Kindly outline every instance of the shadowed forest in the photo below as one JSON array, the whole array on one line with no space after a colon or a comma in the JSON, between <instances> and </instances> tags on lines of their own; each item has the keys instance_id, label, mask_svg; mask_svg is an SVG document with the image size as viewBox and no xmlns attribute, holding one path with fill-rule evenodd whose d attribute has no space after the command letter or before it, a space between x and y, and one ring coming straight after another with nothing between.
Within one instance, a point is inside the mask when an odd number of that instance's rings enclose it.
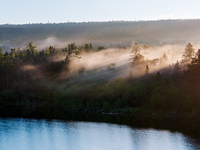
<instances>
[{"instance_id":1,"label":"shadowed forest","mask_svg":"<svg viewBox=\"0 0 200 150\"><path fill-rule=\"evenodd\" d=\"M129 22L83 23L49 24L45 25L41 24L21 25L4 25L0 26L0 31L1 35L0 40L1 47L0 52L0 115L21 115L26 116L43 115L56 117L57 112L66 112L105 113L142 114L161 115L170 114L185 118L191 117L196 118L200 113L200 98L199 89L200 83L199 79L200 71L200 52L198 44L198 35L197 35L199 20L167 20L169 21Z\"/></svg>"}]
</instances>

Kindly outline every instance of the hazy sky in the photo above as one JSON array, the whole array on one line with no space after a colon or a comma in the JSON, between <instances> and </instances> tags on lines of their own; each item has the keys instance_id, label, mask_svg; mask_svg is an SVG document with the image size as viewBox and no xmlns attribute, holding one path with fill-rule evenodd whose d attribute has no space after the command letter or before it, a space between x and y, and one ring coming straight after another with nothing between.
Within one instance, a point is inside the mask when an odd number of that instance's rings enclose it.
<instances>
[{"instance_id":1,"label":"hazy sky","mask_svg":"<svg viewBox=\"0 0 200 150\"><path fill-rule=\"evenodd\" d=\"M199 8L200 4L200 0L97 0L35 0L0 0L1 7L0 8L0 24L7 24L5 23L13 24L36 23L47 23L48 21L51 23L66 22L70 21L71 22L97 21L126 20L132 21L139 20L144 20L171 19L179 19L200 18L200 10Z\"/></svg>"}]
</instances>

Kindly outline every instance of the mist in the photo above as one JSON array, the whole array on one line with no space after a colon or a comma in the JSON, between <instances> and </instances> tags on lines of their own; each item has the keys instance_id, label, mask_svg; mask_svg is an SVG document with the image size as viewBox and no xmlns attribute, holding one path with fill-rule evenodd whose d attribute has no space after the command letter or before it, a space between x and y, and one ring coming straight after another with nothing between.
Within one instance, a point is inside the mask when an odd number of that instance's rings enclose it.
<instances>
[{"instance_id":1,"label":"mist","mask_svg":"<svg viewBox=\"0 0 200 150\"><path fill-rule=\"evenodd\" d=\"M77 23L46 24L14 25L1 25L0 34L1 34L0 41L0 45L4 47L4 51L8 51L12 48L23 48L28 42L33 41L38 46L38 50L42 49L50 45L60 47L65 47L69 43L75 42L76 44L81 45L85 43L93 43L94 46L103 45L110 48L119 46L123 46L130 47L133 41L137 41L138 43L142 43L153 46L154 45L159 45L163 41L169 43L174 43L183 45L189 42L200 44L199 43L200 36L197 34L199 31L200 20L162 20L160 21L138 21L127 22L123 21L109 22L99 22Z\"/></svg>"},{"instance_id":2,"label":"mist","mask_svg":"<svg viewBox=\"0 0 200 150\"><path fill-rule=\"evenodd\" d=\"M4 115L12 116L20 115L24 117L35 117L33 116L52 118L57 117L61 119L69 114L73 119L73 114L78 113L84 114L88 119L88 114L96 114L100 116L105 113L123 116L128 115L138 118L159 120L166 121L179 119L181 123L197 120L200 113L200 96L199 92L200 60L200 43L195 41L200 39L198 35L200 20L186 21L124 22L89 23L46 25L22 25L20 30L15 32L6 32L10 30L10 26L6 26L0 29L0 45L0 74L0 113ZM13 31L17 30L19 26L11 26Z\"/></svg>"},{"instance_id":3,"label":"mist","mask_svg":"<svg viewBox=\"0 0 200 150\"><path fill-rule=\"evenodd\" d=\"M182 54L185 47L190 41L197 52L200 36L196 34L199 29L200 20L186 20L182 21L178 20L166 20L164 21L154 21L132 22L116 22L88 23L68 24L36 25L29 25L15 26L16 28L21 27L25 32L24 36L18 36L18 41L13 37L17 37L17 32L7 40L1 40L0 43L3 47L4 52L14 47L18 48L21 50L26 50L26 44L32 40L37 47L37 51L48 50L48 46L52 46L57 50L61 51L63 49L67 48L69 43L74 43L78 46L83 47L85 43L92 43L94 48L93 51L87 52L80 50L74 50L73 55L69 56L67 52L50 56L49 55L45 63L37 64L32 63L22 65L24 66L18 69L22 72L26 72L30 77L42 79L46 79L50 81L60 82L64 81L73 83L74 82L78 83L83 81L94 82L108 81L122 77L126 78L131 75L134 79L145 75L145 71L147 64L149 69L148 74L154 74L157 72L172 74L173 72L173 66L177 61L181 62L182 58ZM144 56L144 61L142 65L131 65L131 55L132 48L135 42L137 42L141 45L146 45L147 47L145 48L141 46L140 54ZM70 61L62 68L60 68L59 72L55 72L57 66L65 62L66 60ZM108 49L97 51L98 46L104 46ZM167 61L162 61L162 58L165 53L167 57ZM187 69L187 63L181 66L182 68ZM10 26L2 27L2 29L12 27L12 25ZM75 51L82 51L78 54L75 54ZM53 70L49 69L51 66L55 66ZM152 61L156 61L156 64L152 65ZM5 31L3 37L5 37L7 33ZM37 32L40 27L41 32ZM194 22L196 26L192 26Z\"/></svg>"},{"instance_id":4,"label":"mist","mask_svg":"<svg viewBox=\"0 0 200 150\"><path fill-rule=\"evenodd\" d=\"M74 52L69 56L66 52L61 55L49 56L47 61L50 63L56 63L63 62L68 58L69 62L65 68L55 76L46 76L45 70L45 66L41 65L27 65L23 66L20 70L26 72L30 72L29 74L35 78L46 79L58 82L65 81L66 85L68 83L74 84L72 83L97 82L106 82L110 80L118 79L120 77L126 78L132 76L132 78L137 78L146 75L145 70L147 64L149 68L149 74L154 74L158 72L158 71L164 74L172 74L173 72L172 66L178 61L181 62L182 57L182 53L186 45L174 44L168 44L164 45L160 45L148 46L148 48L141 48L140 52L144 57L145 63L138 65L131 65L131 55L132 47L120 48L110 48L103 50L99 51L83 52L77 56ZM168 59L164 62L162 60L162 58L165 53ZM156 64L152 65L150 61L157 60ZM186 64L182 64L182 68L187 66ZM54 45L51 43L44 43L47 44ZM54 38L50 40L55 40Z\"/></svg>"},{"instance_id":5,"label":"mist","mask_svg":"<svg viewBox=\"0 0 200 150\"><path fill-rule=\"evenodd\" d=\"M89 81L94 82L103 81L107 81L119 78L120 77L125 77L123 78L129 77L131 72L133 77L137 78L145 75L145 68L147 64L149 67L149 74L154 74L159 71L162 73L172 74L173 70L170 66L172 67L177 61L181 62L182 57L182 53L186 45L178 45L172 44L168 45L161 45L163 46L157 45L151 46L147 49L141 49L141 53L145 58L145 63L141 65L131 65L131 54L132 46L125 49L108 49L97 52L83 53L79 56L72 57L69 66L69 72L62 72L58 79L62 80L70 78L70 82L80 82ZM165 53L167 57L167 61L161 63L162 58ZM155 65L151 65L150 62L155 59L159 59ZM109 67L112 63L115 64L110 70ZM184 67L184 64L181 66Z\"/></svg>"}]
</instances>

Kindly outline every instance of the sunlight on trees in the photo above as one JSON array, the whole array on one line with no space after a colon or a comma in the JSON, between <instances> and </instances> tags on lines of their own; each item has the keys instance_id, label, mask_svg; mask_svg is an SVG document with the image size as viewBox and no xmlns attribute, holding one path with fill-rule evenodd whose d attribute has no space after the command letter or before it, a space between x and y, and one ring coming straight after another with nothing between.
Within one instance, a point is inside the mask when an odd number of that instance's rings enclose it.
<instances>
[{"instance_id":1,"label":"sunlight on trees","mask_svg":"<svg viewBox=\"0 0 200 150\"><path fill-rule=\"evenodd\" d=\"M185 48L183 52L182 58L184 59L182 60L189 61L190 61L193 56L194 56L195 52L193 51L196 49L194 49L192 44L188 43Z\"/></svg>"}]
</instances>

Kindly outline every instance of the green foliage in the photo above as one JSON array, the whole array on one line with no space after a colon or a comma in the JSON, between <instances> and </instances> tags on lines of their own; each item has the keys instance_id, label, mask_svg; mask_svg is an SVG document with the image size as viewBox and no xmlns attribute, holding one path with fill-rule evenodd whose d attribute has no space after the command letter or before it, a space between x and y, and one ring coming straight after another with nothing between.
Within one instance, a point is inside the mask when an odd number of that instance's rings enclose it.
<instances>
[{"instance_id":1,"label":"green foliage","mask_svg":"<svg viewBox=\"0 0 200 150\"><path fill-rule=\"evenodd\" d=\"M110 63L107 68L107 70L111 71L114 70L115 70L116 63Z\"/></svg>"},{"instance_id":2,"label":"green foliage","mask_svg":"<svg viewBox=\"0 0 200 150\"><path fill-rule=\"evenodd\" d=\"M81 67L78 71L80 74L85 72L85 68L83 67Z\"/></svg>"},{"instance_id":3,"label":"green foliage","mask_svg":"<svg viewBox=\"0 0 200 150\"><path fill-rule=\"evenodd\" d=\"M132 48L131 54L132 52L134 56L140 54L141 46L136 42L135 42Z\"/></svg>"},{"instance_id":4,"label":"green foliage","mask_svg":"<svg viewBox=\"0 0 200 150\"><path fill-rule=\"evenodd\" d=\"M106 101L103 101L103 108L102 109L106 111L110 110L110 103Z\"/></svg>"},{"instance_id":5,"label":"green foliage","mask_svg":"<svg viewBox=\"0 0 200 150\"><path fill-rule=\"evenodd\" d=\"M182 72L183 76L185 76L187 72L184 68Z\"/></svg>"},{"instance_id":6,"label":"green foliage","mask_svg":"<svg viewBox=\"0 0 200 150\"><path fill-rule=\"evenodd\" d=\"M134 86L133 90L134 96L136 100L145 100L143 99L147 98L147 91L146 87L142 82L138 81Z\"/></svg>"},{"instance_id":7,"label":"green foliage","mask_svg":"<svg viewBox=\"0 0 200 150\"><path fill-rule=\"evenodd\" d=\"M0 103L1 107L8 106L18 107L19 104L27 108L32 107L37 110L40 106L41 111L45 113L45 109L49 113L52 108L63 110L77 110L100 111L104 111L108 112L114 110L126 113L138 113L140 108L147 108L151 110L172 111L177 112L190 113L194 116L197 116L200 111L200 95L198 90L200 86L199 78L200 74L198 61L199 57L197 56L194 62L188 65L188 70L183 70L184 76L177 76L179 80L175 80L174 76L166 77L157 72L157 75L149 75L138 81L132 78L127 79L121 78L107 82L101 83L90 83L88 82L72 84L66 80L60 80L56 77L62 77L63 72L69 75L69 69L68 69L71 59L78 58L76 54L80 54L83 50L88 51L93 50L93 46L91 43L78 47L73 43L69 44L65 49L56 49L55 47L51 46L44 50L38 52L32 42L29 42L26 50L19 50L11 49L11 52L3 54L2 47L0 49L0 85L1 89L0 96ZM149 71L149 66L144 63L144 56L140 54L140 50L141 46L136 42L133 47L131 60L133 64L145 64L146 66L145 71L147 75ZM180 64L178 61L175 65L174 72L180 72ZM108 70L114 70L116 65L114 62L108 65ZM85 73L85 69L83 65L78 71L80 73ZM167 61L167 57L165 53L162 58L162 61ZM56 60L55 58L59 57L66 58L65 60ZM158 60L157 59L152 62L152 64L156 64ZM98 75L100 70L93 71ZM39 77L43 75L43 79ZM130 77L133 75L130 72ZM102 49L100 46L98 50ZM32 66L30 67L25 68L27 66Z\"/></svg>"},{"instance_id":8,"label":"green foliage","mask_svg":"<svg viewBox=\"0 0 200 150\"><path fill-rule=\"evenodd\" d=\"M80 50L76 50L75 53L76 55L80 55L81 53L81 51Z\"/></svg>"},{"instance_id":9,"label":"green foliage","mask_svg":"<svg viewBox=\"0 0 200 150\"><path fill-rule=\"evenodd\" d=\"M1 46L0 48L0 65L4 64L3 63L3 50Z\"/></svg>"},{"instance_id":10,"label":"green foliage","mask_svg":"<svg viewBox=\"0 0 200 150\"><path fill-rule=\"evenodd\" d=\"M120 99L116 99L118 100L114 103L114 108L121 108L122 104L122 101Z\"/></svg>"},{"instance_id":11,"label":"green foliage","mask_svg":"<svg viewBox=\"0 0 200 150\"><path fill-rule=\"evenodd\" d=\"M98 46L97 51L103 50L108 48L105 48L107 47L102 46Z\"/></svg>"},{"instance_id":12,"label":"green foliage","mask_svg":"<svg viewBox=\"0 0 200 150\"><path fill-rule=\"evenodd\" d=\"M14 92L10 90L8 90L0 92L0 102L5 104L14 103L18 100Z\"/></svg>"},{"instance_id":13,"label":"green foliage","mask_svg":"<svg viewBox=\"0 0 200 150\"><path fill-rule=\"evenodd\" d=\"M135 65L133 64L139 64L144 63L144 59L145 57L144 56L140 54L135 54L137 55L132 55L131 62L131 64Z\"/></svg>"},{"instance_id":14,"label":"green foliage","mask_svg":"<svg viewBox=\"0 0 200 150\"><path fill-rule=\"evenodd\" d=\"M161 85L154 87L154 88L150 93L150 104L153 109L158 109L166 111L172 110L170 111L189 111L190 108L191 110L191 103L186 94L182 89L180 89L174 85L171 81L163 80Z\"/></svg>"},{"instance_id":15,"label":"green foliage","mask_svg":"<svg viewBox=\"0 0 200 150\"><path fill-rule=\"evenodd\" d=\"M51 101L51 97L49 92L43 92L45 93L40 93L38 96L38 102L50 102ZM30 93L28 96L28 97L31 101L31 98L34 102L36 100L36 96L34 94Z\"/></svg>"},{"instance_id":16,"label":"green foliage","mask_svg":"<svg viewBox=\"0 0 200 150\"><path fill-rule=\"evenodd\" d=\"M181 69L179 61L177 59L177 62L175 64L173 74L176 76L180 75L181 71Z\"/></svg>"}]
</instances>

